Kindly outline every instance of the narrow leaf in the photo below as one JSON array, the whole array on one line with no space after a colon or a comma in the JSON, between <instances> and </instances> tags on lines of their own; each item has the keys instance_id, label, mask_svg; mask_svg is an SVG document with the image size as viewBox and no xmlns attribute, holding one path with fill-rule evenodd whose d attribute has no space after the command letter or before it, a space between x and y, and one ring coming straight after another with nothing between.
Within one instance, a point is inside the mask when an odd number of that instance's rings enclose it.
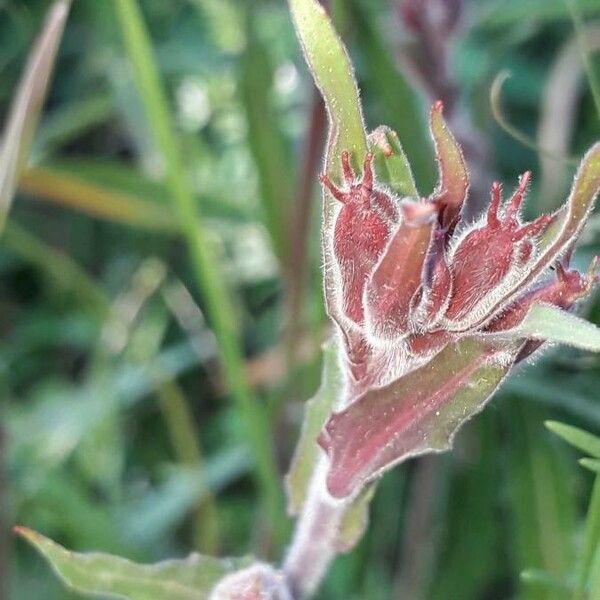
<instances>
[{"instance_id":1,"label":"narrow leaf","mask_svg":"<svg viewBox=\"0 0 600 600\"><path fill-rule=\"evenodd\" d=\"M175 233L178 227L170 211L166 207L124 192L113 190L103 186L87 182L79 177L54 169L43 167L34 167L24 171L20 179L19 188L23 193L29 194L39 199L49 200L59 205L82 212L90 216L141 228Z\"/></svg>"},{"instance_id":2,"label":"narrow leaf","mask_svg":"<svg viewBox=\"0 0 600 600\"><path fill-rule=\"evenodd\" d=\"M242 60L240 83L241 97L247 114L248 134L247 139L258 174L260 195L266 228L270 235L275 252L282 261L285 253L285 216L292 194L291 185L294 179L287 148L277 122L277 117L271 96L273 74L273 70L267 51L257 33L252 14L253 10L249 7L247 19L247 44Z\"/></svg>"},{"instance_id":3,"label":"narrow leaf","mask_svg":"<svg viewBox=\"0 0 600 600\"><path fill-rule=\"evenodd\" d=\"M578 461L580 465L589 470L597 474L600 474L600 459L594 459L585 457L587 458L582 458Z\"/></svg>"},{"instance_id":4,"label":"narrow leaf","mask_svg":"<svg viewBox=\"0 0 600 600\"><path fill-rule=\"evenodd\" d=\"M428 452L440 452L450 448L455 433L462 424L482 409L506 374L515 355L516 347L499 353L494 347L467 337L459 342L449 345L427 364L383 388L369 390L343 411L332 415L318 441L330 456L330 466L327 481L329 492L336 497L344 497L357 491L365 483L407 458Z\"/></svg>"},{"instance_id":5,"label":"narrow leaf","mask_svg":"<svg viewBox=\"0 0 600 600\"><path fill-rule=\"evenodd\" d=\"M334 341L329 341L323 347L323 372L321 385L315 396L306 403L303 423L299 440L295 450L290 469L285 480L288 498L288 513L293 516L299 514L306 496L308 484L317 461L320 450L316 442L317 436L331 413L342 389L343 381L339 366L337 349Z\"/></svg>"},{"instance_id":6,"label":"narrow leaf","mask_svg":"<svg viewBox=\"0 0 600 600\"><path fill-rule=\"evenodd\" d=\"M565 580L543 570L539 569L527 569L520 574L520 578L524 583L553 590L562 591L574 591L574 585Z\"/></svg>"},{"instance_id":7,"label":"narrow leaf","mask_svg":"<svg viewBox=\"0 0 600 600\"><path fill-rule=\"evenodd\" d=\"M532 306L519 326L506 332L512 336L561 343L589 351L600 352L600 328L593 324L586 321L575 315L555 306L543 304L538 304Z\"/></svg>"},{"instance_id":8,"label":"narrow leaf","mask_svg":"<svg viewBox=\"0 0 600 600\"><path fill-rule=\"evenodd\" d=\"M386 126L380 126L368 135L369 150L375 155L373 163L377 181L386 185L392 192L401 197L409 197L414 198L418 197L418 193L411 168L396 132Z\"/></svg>"},{"instance_id":9,"label":"narrow leaf","mask_svg":"<svg viewBox=\"0 0 600 600\"><path fill-rule=\"evenodd\" d=\"M116 556L100 553L76 553L68 551L44 536L25 528L16 528L16 532L24 538L40 552L67 586L79 592L93 594L107 594L112 597L130 600L208 600L211 590L227 574L249 566L252 562L251 558L231 559L220 559L194 554L183 560L171 560L151 565L141 565Z\"/></svg>"},{"instance_id":10,"label":"narrow leaf","mask_svg":"<svg viewBox=\"0 0 600 600\"><path fill-rule=\"evenodd\" d=\"M317 0L289 0L290 8L298 36L302 45L306 60L317 85L325 100L330 122L328 146L328 171L333 177L335 181L339 181L339 158L343 150L348 150L356 168L360 165L367 150L366 139L357 86L349 57L324 8Z\"/></svg>"},{"instance_id":11,"label":"narrow leaf","mask_svg":"<svg viewBox=\"0 0 600 600\"><path fill-rule=\"evenodd\" d=\"M545 426L552 432L557 435L570 444L581 451L586 453L597 459L600 459L600 438L581 429L573 426L554 421L546 421Z\"/></svg>"},{"instance_id":12,"label":"narrow leaf","mask_svg":"<svg viewBox=\"0 0 600 600\"><path fill-rule=\"evenodd\" d=\"M69 10L70 0L57 0L52 6L48 13L40 34L32 50L9 112L3 135L0 153L0 231L3 227L11 205L19 173L27 156L34 131L37 124L49 83L55 59Z\"/></svg>"},{"instance_id":13,"label":"narrow leaf","mask_svg":"<svg viewBox=\"0 0 600 600\"><path fill-rule=\"evenodd\" d=\"M335 30L331 21L322 5L316 0L288 0L295 27L307 62L315 81L325 101L329 122L326 161L326 173L333 182L340 183L341 177L340 159L342 151L348 151L352 165L357 173L367 150L367 143L358 90L353 71L347 52ZM330 242L337 208L334 200L326 192L323 197L323 236L322 241L325 281L325 296L329 314L335 319L334 284L333 280L334 266L330 248Z\"/></svg>"}]
</instances>

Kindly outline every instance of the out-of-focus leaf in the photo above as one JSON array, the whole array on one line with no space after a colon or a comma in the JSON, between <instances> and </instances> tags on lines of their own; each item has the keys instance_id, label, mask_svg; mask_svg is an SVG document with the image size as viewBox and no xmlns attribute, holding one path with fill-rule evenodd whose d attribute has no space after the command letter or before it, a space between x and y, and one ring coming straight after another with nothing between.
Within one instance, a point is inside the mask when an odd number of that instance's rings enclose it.
<instances>
[{"instance_id":1,"label":"out-of-focus leaf","mask_svg":"<svg viewBox=\"0 0 600 600\"><path fill-rule=\"evenodd\" d=\"M152 565L140 565L119 557L100 553L78 553L70 552L42 535L25 528L17 528L16 532L23 537L40 552L67 586L77 591L90 594L105 594L129 600L203 600L208 599L211 591L220 580L229 573L250 566L253 562L251 558L231 559L221 559L195 554L190 555L187 559L166 561Z\"/></svg>"},{"instance_id":2,"label":"out-of-focus leaf","mask_svg":"<svg viewBox=\"0 0 600 600\"><path fill-rule=\"evenodd\" d=\"M233 52L243 51L244 47L244 37L243 18L235 2L228 0L190 0L198 9L202 23L208 23L208 31L215 41L224 51Z\"/></svg>"},{"instance_id":3,"label":"out-of-focus leaf","mask_svg":"<svg viewBox=\"0 0 600 600\"><path fill-rule=\"evenodd\" d=\"M600 407L596 401L596 392L591 390L588 392L574 387L573 382L566 383L563 375L544 370L537 372L530 368L509 379L506 383L506 391L529 397L535 402L563 411L567 411L576 418L593 423L600 428Z\"/></svg>"},{"instance_id":4,"label":"out-of-focus leaf","mask_svg":"<svg viewBox=\"0 0 600 600\"><path fill-rule=\"evenodd\" d=\"M512 362L516 349L499 351L494 347L466 337L459 342L450 344L427 364L386 386L368 391L342 411L334 414L328 421L318 441L329 455L330 461L327 483L330 493L336 497L344 497L356 492L366 482L407 458L428 452L441 452L450 448L455 433L462 424L482 409L506 374Z\"/></svg>"},{"instance_id":5,"label":"out-of-focus leaf","mask_svg":"<svg viewBox=\"0 0 600 600\"><path fill-rule=\"evenodd\" d=\"M572 486L568 484L568 475L558 450L547 437L540 435L540 409L520 397L510 399L508 414L508 424L510 428L510 444L509 477L512 523L515 551L515 577L528 568L542 570L560 579L566 578L572 566L573 552L571 533L574 525L575 510ZM525 600L567 600L563 590L526 586L520 591Z\"/></svg>"},{"instance_id":6,"label":"out-of-focus leaf","mask_svg":"<svg viewBox=\"0 0 600 600\"><path fill-rule=\"evenodd\" d=\"M373 162L377 180L384 184L400 197L417 197L418 195L411 168L399 139L397 133L386 126L380 126L368 135L369 148L375 158Z\"/></svg>"},{"instance_id":7,"label":"out-of-focus leaf","mask_svg":"<svg viewBox=\"0 0 600 600\"><path fill-rule=\"evenodd\" d=\"M480 13L477 22L478 27L501 28L534 20L539 21L557 21L570 19L568 7L564 0L545 0L542 4L536 0L504 0L500 3L481 4ZM598 14L597 0L578 0L580 10L585 14Z\"/></svg>"},{"instance_id":8,"label":"out-of-focus leaf","mask_svg":"<svg viewBox=\"0 0 600 600\"><path fill-rule=\"evenodd\" d=\"M107 297L98 284L75 262L68 256L49 246L14 222L10 221L6 225L4 236L4 245L41 271L52 280L52 284L66 291L74 293L84 304L92 309L99 315L104 316L108 310L109 302Z\"/></svg>"},{"instance_id":9,"label":"out-of-focus leaf","mask_svg":"<svg viewBox=\"0 0 600 600\"><path fill-rule=\"evenodd\" d=\"M600 328L593 324L573 314L555 306L543 304L538 304L531 307L523 320L518 326L506 333L519 337L560 343L586 350L600 352Z\"/></svg>"},{"instance_id":10,"label":"out-of-focus leaf","mask_svg":"<svg viewBox=\"0 0 600 600\"><path fill-rule=\"evenodd\" d=\"M298 515L306 497L308 484L318 459L320 451L316 441L319 433L326 421L339 397L343 385L342 376L339 368L337 348L334 341L329 341L323 347L323 370L321 386L313 398L306 402L304 418L300 436L291 464L290 470L285 479L286 488L288 497L288 511L290 515Z\"/></svg>"},{"instance_id":11,"label":"out-of-focus leaf","mask_svg":"<svg viewBox=\"0 0 600 600\"><path fill-rule=\"evenodd\" d=\"M164 231L175 231L177 227L169 210L155 203L143 200L129 194L108 189L85 181L75 176L42 167L35 167L25 170L20 178L19 189L23 192L83 212L92 216L143 228Z\"/></svg>"},{"instance_id":12,"label":"out-of-focus leaf","mask_svg":"<svg viewBox=\"0 0 600 600\"><path fill-rule=\"evenodd\" d=\"M269 232L275 253L283 260L285 252L286 216L292 195L292 186L295 176L292 170L285 142L281 134L272 100L273 78L273 70L265 47L257 34L251 7L248 6L247 45L242 58L240 89L242 99L246 110L248 129L248 141L257 170L263 211L266 227Z\"/></svg>"},{"instance_id":13,"label":"out-of-focus leaf","mask_svg":"<svg viewBox=\"0 0 600 600\"><path fill-rule=\"evenodd\" d=\"M577 571L579 590L584 590L591 579L597 586L599 564L597 560L598 549L600 548L600 475L596 475L588 508L586 520L583 548ZM589 596L590 599L595 596Z\"/></svg>"},{"instance_id":14,"label":"out-of-focus leaf","mask_svg":"<svg viewBox=\"0 0 600 600\"><path fill-rule=\"evenodd\" d=\"M113 106L112 99L107 95L95 95L86 98L74 100L49 115L40 123L32 144L31 152L32 162L38 162L49 154L53 153L59 148L92 128L106 121L110 114Z\"/></svg>"},{"instance_id":15,"label":"out-of-focus leaf","mask_svg":"<svg viewBox=\"0 0 600 600\"><path fill-rule=\"evenodd\" d=\"M588 598L592 599L600 597L600 546L599 544L595 552L593 561L590 568L590 573L588 586L589 590Z\"/></svg>"},{"instance_id":16,"label":"out-of-focus leaf","mask_svg":"<svg viewBox=\"0 0 600 600\"><path fill-rule=\"evenodd\" d=\"M219 261L210 239L201 225L194 196L188 181L182 149L170 116L167 97L145 21L137 0L116 0L113 4L131 67L134 80L143 105L149 129L165 163L166 171L165 178L180 231L185 238L197 283L204 297L207 315L218 342L224 371L238 414L239 422L243 424L248 446L254 457L255 477L277 537L282 538L286 525L279 479L275 462L268 418L262 406L256 402L246 376L243 353L238 340L236 313L226 282L219 267Z\"/></svg>"},{"instance_id":17,"label":"out-of-focus leaf","mask_svg":"<svg viewBox=\"0 0 600 600\"><path fill-rule=\"evenodd\" d=\"M57 0L50 9L35 45L30 55L12 105L5 125L0 153L0 230L4 226L11 204L19 174L28 153L31 141L42 107L50 79L57 51L69 10L70 0Z\"/></svg>"},{"instance_id":18,"label":"out-of-focus leaf","mask_svg":"<svg viewBox=\"0 0 600 600\"><path fill-rule=\"evenodd\" d=\"M43 166L46 170L80 180L111 192L123 193L134 198L139 201L161 205L167 205L169 201L168 191L162 183L149 179L145 174L130 166L115 161L101 160L90 158L56 158L48 165ZM234 203L227 198L216 197L199 194L197 200L201 214L206 218L221 219L235 223L242 222L249 222L255 218L253 208L245 204ZM170 216L171 221L175 220Z\"/></svg>"},{"instance_id":19,"label":"out-of-focus leaf","mask_svg":"<svg viewBox=\"0 0 600 600\"><path fill-rule=\"evenodd\" d=\"M582 458L578 461L581 466L595 473L600 473L600 459Z\"/></svg>"},{"instance_id":20,"label":"out-of-focus leaf","mask_svg":"<svg viewBox=\"0 0 600 600\"><path fill-rule=\"evenodd\" d=\"M545 426L552 432L576 448L596 458L600 459L600 438L579 428L555 421L546 421Z\"/></svg>"},{"instance_id":21,"label":"out-of-focus leaf","mask_svg":"<svg viewBox=\"0 0 600 600\"><path fill-rule=\"evenodd\" d=\"M324 7L316 0L288 0L296 29L304 51L305 57L316 83L324 98L330 121L328 146L327 171L335 181L339 181L341 172L339 162L342 151L348 151L355 168L359 166L367 151L366 138L358 92L353 70L347 53Z\"/></svg>"},{"instance_id":22,"label":"out-of-focus leaf","mask_svg":"<svg viewBox=\"0 0 600 600\"><path fill-rule=\"evenodd\" d=\"M428 137L425 117L426 113L413 88L399 71L393 60L394 51L386 46L377 27L371 21L371 17L358 1L347 2L352 18L352 23L356 30L356 42L364 54L366 66L364 75L366 88L371 84L373 95L379 102L381 120L397 131L416 178L417 187L422 190L430 189L434 181L434 163Z\"/></svg>"},{"instance_id":23,"label":"out-of-focus leaf","mask_svg":"<svg viewBox=\"0 0 600 600\"><path fill-rule=\"evenodd\" d=\"M496 579L498 571L497 547L502 535L502 524L496 517L499 478L501 471L502 454L499 442L497 415L485 410L475 422L470 424L463 440L449 462L439 466L447 473L449 481L447 492L447 507L444 518L444 530L436 544L440 551L436 559L438 565L435 576L431 578L431 588L424 596L429 600L447 600L448 590L459 589L465 598L481 598L488 582ZM463 455L466 448L470 456Z\"/></svg>"},{"instance_id":24,"label":"out-of-focus leaf","mask_svg":"<svg viewBox=\"0 0 600 600\"><path fill-rule=\"evenodd\" d=\"M520 574L521 581L532 586L538 586L550 590L554 590L571 592L575 589L573 584L566 580L540 569L527 569Z\"/></svg>"}]
</instances>

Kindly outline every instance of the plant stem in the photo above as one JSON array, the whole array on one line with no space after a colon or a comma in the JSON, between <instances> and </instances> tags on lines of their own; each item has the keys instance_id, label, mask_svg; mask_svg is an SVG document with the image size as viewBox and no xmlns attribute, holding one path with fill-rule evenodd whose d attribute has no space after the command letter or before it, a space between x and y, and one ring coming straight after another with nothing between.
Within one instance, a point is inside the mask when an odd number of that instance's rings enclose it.
<instances>
[{"instance_id":1,"label":"plant stem","mask_svg":"<svg viewBox=\"0 0 600 600\"><path fill-rule=\"evenodd\" d=\"M248 443L254 459L256 478L269 516L277 534L282 535L285 524L279 479L272 450L271 435L268 421L263 407L257 403L246 379L243 358L237 339L235 313L223 280L219 273L218 261L200 225L193 195L187 182L187 174L183 165L183 156L170 120L166 98L138 3L134 0L115 0L116 11L129 57L134 68L133 72L147 116L149 126L166 164L166 177L180 229L187 243L197 282L203 294L209 319L220 347L224 369L237 409L239 421L245 424Z\"/></svg>"},{"instance_id":2,"label":"plant stem","mask_svg":"<svg viewBox=\"0 0 600 600\"><path fill-rule=\"evenodd\" d=\"M327 492L325 482L328 464L326 456L321 454L314 471L304 504L296 525L294 536L283 565L283 571L294 598L307 598L315 592L330 564L337 554L336 541L340 524L349 503L347 500L342 501L333 499Z\"/></svg>"}]
</instances>

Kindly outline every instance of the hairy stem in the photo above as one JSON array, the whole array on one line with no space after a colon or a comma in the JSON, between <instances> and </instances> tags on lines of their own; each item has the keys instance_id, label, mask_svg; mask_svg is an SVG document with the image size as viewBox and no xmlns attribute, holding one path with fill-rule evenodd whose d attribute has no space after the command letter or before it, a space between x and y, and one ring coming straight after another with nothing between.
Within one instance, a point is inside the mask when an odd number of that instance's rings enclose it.
<instances>
[{"instance_id":1,"label":"hairy stem","mask_svg":"<svg viewBox=\"0 0 600 600\"><path fill-rule=\"evenodd\" d=\"M337 554L336 541L341 521L349 501L334 500L327 492L325 483L328 461L325 455L321 454L314 471L305 501L296 525L294 536L283 565L283 570L294 598L297 599L310 597L317 589L330 564Z\"/></svg>"}]
</instances>

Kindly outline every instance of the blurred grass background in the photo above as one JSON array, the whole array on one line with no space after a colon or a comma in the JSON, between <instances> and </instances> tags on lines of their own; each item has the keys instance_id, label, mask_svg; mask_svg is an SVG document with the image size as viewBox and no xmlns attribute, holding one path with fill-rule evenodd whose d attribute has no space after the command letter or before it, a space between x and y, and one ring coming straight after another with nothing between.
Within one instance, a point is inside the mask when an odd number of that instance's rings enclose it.
<instances>
[{"instance_id":1,"label":"blurred grass background","mask_svg":"<svg viewBox=\"0 0 600 600\"><path fill-rule=\"evenodd\" d=\"M50 92L0 248L0 360L9 521L31 527L74 549L107 551L148 562L199 551L278 558L290 527L284 515L281 483L297 434L303 403L319 385L319 344L327 334L320 287L318 174L325 120L298 49L284 0L114 0L74 0ZM319 598L537 599L570 597L564 590L519 581L524 569L541 569L559 578L572 573L593 478L577 465L575 452L543 428L543 419L554 418L600 433L599 358L560 348L521 368L487 409L460 433L452 454L409 462L383 479L372 507L370 530L358 547L334 565ZM568 5L561 0L463 2L462 19L440 43L441 61L399 15L400 0L332 0L331 9L355 61L369 127L385 122L400 132L424 196L433 188L434 169L424 121L430 102L441 94L472 165L474 203L481 207L491 178L498 177L509 189L523 169L535 170L528 208L530 215L556 207L566 195L574 168L564 157L580 156L598 137L600 120L578 48L600 49L600 4L591 0L577 1L582 23L577 41ZM29 49L50 3L42 0L6 0L0 3L0 114L6 114ZM8 580L11 599L71 599L39 558L22 544L2 538L9 551ZM491 116L489 88L502 68L512 73L502 92L502 113L515 128L561 161L528 147L507 134ZM593 217L574 262L583 268L600 247L600 218ZM595 296L581 307L587 318L600 323L600 304ZM600 63L591 54L590 71L600 73Z\"/></svg>"}]
</instances>

